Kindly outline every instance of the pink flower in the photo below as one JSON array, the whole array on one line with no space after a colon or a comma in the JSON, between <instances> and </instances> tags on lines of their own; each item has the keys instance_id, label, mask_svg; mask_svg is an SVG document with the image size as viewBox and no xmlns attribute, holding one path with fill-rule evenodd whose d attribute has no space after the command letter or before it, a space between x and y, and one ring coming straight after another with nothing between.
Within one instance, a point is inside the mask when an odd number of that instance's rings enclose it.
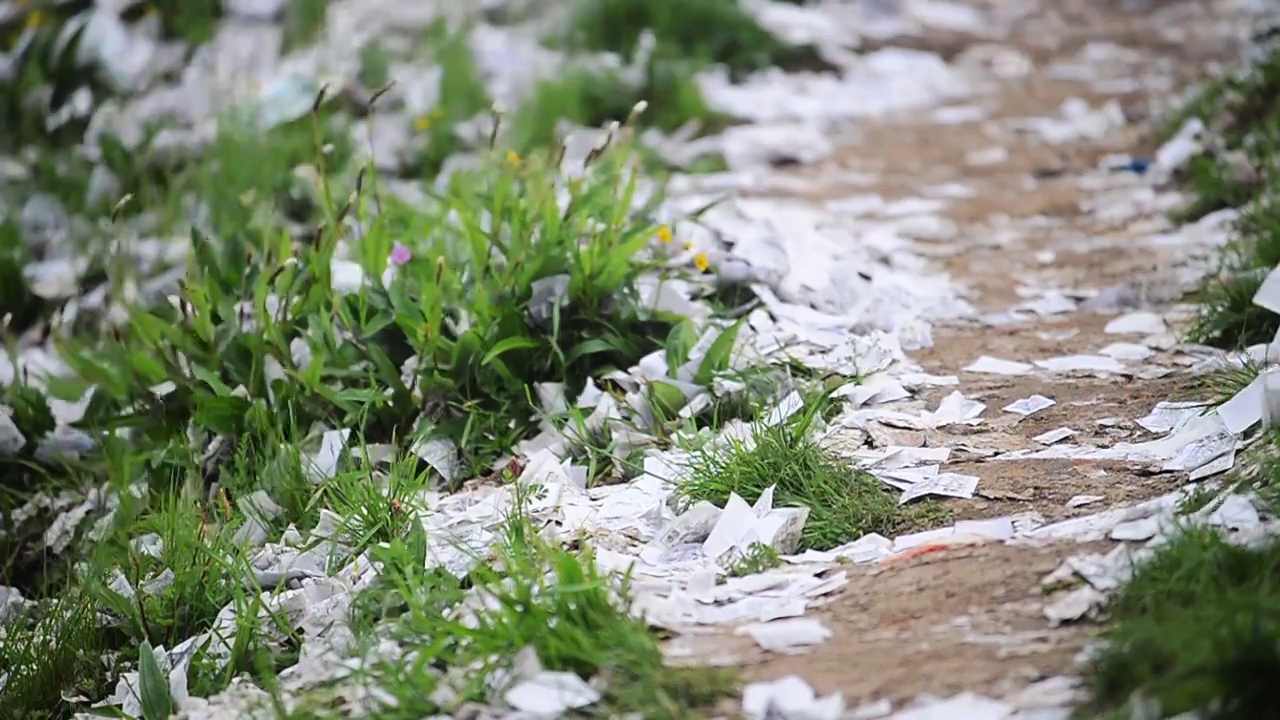
<instances>
[{"instance_id":1,"label":"pink flower","mask_svg":"<svg viewBox=\"0 0 1280 720\"><path fill-rule=\"evenodd\" d=\"M410 250L404 245L398 243L394 245L389 258L391 263L397 266L401 266L409 262L412 256Z\"/></svg>"}]
</instances>

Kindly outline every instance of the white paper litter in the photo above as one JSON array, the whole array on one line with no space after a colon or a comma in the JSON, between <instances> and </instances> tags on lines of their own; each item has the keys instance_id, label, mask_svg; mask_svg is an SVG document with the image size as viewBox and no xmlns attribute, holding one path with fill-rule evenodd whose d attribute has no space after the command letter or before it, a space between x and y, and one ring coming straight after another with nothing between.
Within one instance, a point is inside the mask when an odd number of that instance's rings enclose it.
<instances>
[{"instance_id":1,"label":"white paper litter","mask_svg":"<svg viewBox=\"0 0 1280 720\"><path fill-rule=\"evenodd\" d=\"M1150 335L1163 333L1167 331L1167 326L1161 316L1155 313L1142 311L1125 314L1112 319L1105 326L1103 331L1107 334L1123 334Z\"/></svg>"},{"instance_id":2,"label":"white paper litter","mask_svg":"<svg viewBox=\"0 0 1280 720\"><path fill-rule=\"evenodd\" d=\"M966 372L986 374L1007 375L1023 375L1031 372L1034 368L1030 364L996 358L985 355L962 369Z\"/></svg>"},{"instance_id":3,"label":"white paper litter","mask_svg":"<svg viewBox=\"0 0 1280 720\"><path fill-rule=\"evenodd\" d=\"M844 712L843 694L836 693L820 699L809 684L798 675L789 675L775 680L750 683L743 689L742 708L743 714L753 720L763 720L768 717L791 720L837 720Z\"/></svg>"},{"instance_id":4,"label":"white paper litter","mask_svg":"<svg viewBox=\"0 0 1280 720\"><path fill-rule=\"evenodd\" d=\"M972 498L979 481L979 477L953 473L939 473L932 477L925 478L911 485L908 489L904 491L899 500L900 505L927 495L935 495L960 498Z\"/></svg>"},{"instance_id":5,"label":"white paper litter","mask_svg":"<svg viewBox=\"0 0 1280 720\"><path fill-rule=\"evenodd\" d=\"M1014 708L1007 703L995 700L966 691L950 698L929 703L922 706L900 711L890 716L890 720L1012 720Z\"/></svg>"},{"instance_id":6,"label":"white paper litter","mask_svg":"<svg viewBox=\"0 0 1280 720\"><path fill-rule=\"evenodd\" d=\"M1095 503L1104 500L1106 496L1100 495L1077 495L1070 498L1066 503L1066 508L1071 508L1082 507L1086 505Z\"/></svg>"},{"instance_id":7,"label":"white paper litter","mask_svg":"<svg viewBox=\"0 0 1280 720\"><path fill-rule=\"evenodd\" d=\"M1028 398L1018 400L1004 407L1002 411L1027 416L1056 405L1056 401L1041 395L1036 394Z\"/></svg>"},{"instance_id":8,"label":"white paper litter","mask_svg":"<svg viewBox=\"0 0 1280 720\"><path fill-rule=\"evenodd\" d=\"M1280 268L1276 268L1270 271L1256 292L1252 301L1254 305L1267 309L1276 314L1280 314Z\"/></svg>"},{"instance_id":9,"label":"white paper litter","mask_svg":"<svg viewBox=\"0 0 1280 720\"><path fill-rule=\"evenodd\" d=\"M1124 371L1124 365L1113 358L1102 355L1070 355L1034 361L1036 366L1050 372L1064 372L1081 371L1118 373Z\"/></svg>"},{"instance_id":10,"label":"white paper litter","mask_svg":"<svg viewBox=\"0 0 1280 720\"><path fill-rule=\"evenodd\" d=\"M1043 433L1032 438L1036 442L1046 445L1051 445L1074 435L1075 431L1072 428L1062 427Z\"/></svg>"},{"instance_id":11,"label":"white paper litter","mask_svg":"<svg viewBox=\"0 0 1280 720\"><path fill-rule=\"evenodd\" d=\"M823 643L833 635L821 622L811 618L795 618L740 626L734 633L749 636L763 649L770 652Z\"/></svg>"},{"instance_id":12,"label":"white paper litter","mask_svg":"<svg viewBox=\"0 0 1280 720\"><path fill-rule=\"evenodd\" d=\"M1228 431L1239 434L1251 428L1262 420L1265 404L1264 390L1265 374L1260 374L1252 380L1250 384L1219 406L1216 411Z\"/></svg>"},{"instance_id":13,"label":"white paper litter","mask_svg":"<svg viewBox=\"0 0 1280 720\"><path fill-rule=\"evenodd\" d=\"M568 672L542 671L532 678L521 682L509 689L503 696L506 703L517 710L545 717L559 716L569 710L586 707L600 701L600 693L574 673Z\"/></svg>"},{"instance_id":14,"label":"white paper litter","mask_svg":"<svg viewBox=\"0 0 1280 720\"><path fill-rule=\"evenodd\" d=\"M1202 414L1206 408L1205 404L1201 402L1180 402L1160 401L1148 415L1135 421L1140 426L1153 433L1165 433L1171 431L1189 419Z\"/></svg>"}]
</instances>

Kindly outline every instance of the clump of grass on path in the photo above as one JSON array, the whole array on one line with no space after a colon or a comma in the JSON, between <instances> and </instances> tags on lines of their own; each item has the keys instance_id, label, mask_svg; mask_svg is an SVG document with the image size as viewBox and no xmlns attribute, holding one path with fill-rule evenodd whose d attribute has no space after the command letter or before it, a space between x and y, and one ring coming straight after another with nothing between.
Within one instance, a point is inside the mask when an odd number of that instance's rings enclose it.
<instances>
[{"instance_id":1,"label":"clump of grass on path","mask_svg":"<svg viewBox=\"0 0 1280 720\"><path fill-rule=\"evenodd\" d=\"M755 19L734 0L687 0L677 3L648 0L591 0L578 3L572 13L571 28L565 42L573 48L600 51L611 51L626 57L634 56L645 30L653 33L658 57L721 64L737 75L770 67L789 69L824 66L814 48L789 44L779 39L758 24Z\"/></svg>"},{"instance_id":2,"label":"clump of grass on path","mask_svg":"<svg viewBox=\"0 0 1280 720\"><path fill-rule=\"evenodd\" d=\"M677 488L680 495L691 500L706 500L722 506L734 492L748 502L755 502L768 487L773 486L775 507L806 507L811 509L800 540L800 549L826 550L873 532L891 536L902 530L917 527L924 521L943 522L947 516L932 500L903 508L898 505L897 495L880 480L845 461L830 456L809 433L815 419L828 402L809 402L804 410L781 424L756 429L750 442L734 440L727 449L708 447L698 451L690 465L691 477Z\"/></svg>"}]
</instances>

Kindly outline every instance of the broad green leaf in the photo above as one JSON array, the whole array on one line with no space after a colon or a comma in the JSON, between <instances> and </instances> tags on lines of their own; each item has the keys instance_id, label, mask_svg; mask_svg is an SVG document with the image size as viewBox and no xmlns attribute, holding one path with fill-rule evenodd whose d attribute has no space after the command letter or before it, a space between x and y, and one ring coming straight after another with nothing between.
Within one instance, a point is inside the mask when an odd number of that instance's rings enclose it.
<instances>
[{"instance_id":1,"label":"broad green leaf","mask_svg":"<svg viewBox=\"0 0 1280 720\"><path fill-rule=\"evenodd\" d=\"M154 650L148 641L144 640L139 650L139 688L144 720L168 720L172 713L172 699L167 678L162 672L156 659Z\"/></svg>"},{"instance_id":2,"label":"broad green leaf","mask_svg":"<svg viewBox=\"0 0 1280 720\"><path fill-rule=\"evenodd\" d=\"M674 385L660 381L652 381L649 386L650 401L663 418L668 419L674 417L687 402L684 392Z\"/></svg>"},{"instance_id":3,"label":"broad green leaf","mask_svg":"<svg viewBox=\"0 0 1280 720\"><path fill-rule=\"evenodd\" d=\"M588 355L603 353L617 352L622 349L618 343L609 341L602 338L596 338L584 341L572 347L566 355L566 364L571 364L575 362L579 359Z\"/></svg>"},{"instance_id":4,"label":"broad green leaf","mask_svg":"<svg viewBox=\"0 0 1280 720\"><path fill-rule=\"evenodd\" d=\"M700 364L694 379L695 384L706 386L711 382L715 374L723 371L729 367L732 352L736 338L746 317L743 317L722 332L712 343Z\"/></svg>"},{"instance_id":5,"label":"broad green leaf","mask_svg":"<svg viewBox=\"0 0 1280 720\"><path fill-rule=\"evenodd\" d=\"M196 364L192 369L193 375L205 383L220 396L226 397L232 395L232 389L225 384L217 374L205 367Z\"/></svg>"},{"instance_id":6,"label":"broad green leaf","mask_svg":"<svg viewBox=\"0 0 1280 720\"><path fill-rule=\"evenodd\" d=\"M194 422L218 433L233 435L238 433L250 405L248 401L240 397L231 395L219 396L203 393L195 393Z\"/></svg>"},{"instance_id":7,"label":"broad green leaf","mask_svg":"<svg viewBox=\"0 0 1280 720\"><path fill-rule=\"evenodd\" d=\"M497 343L482 359L482 365L488 365L500 356L509 351L521 349L534 349L539 347L540 343L534 339L523 336L509 337Z\"/></svg>"},{"instance_id":8,"label":"broad green leaf","mask_svg":"<svg viewBox=\"0 0 1280 720\"><path fill-rule=\"evenodd\" d=\"M665 343L666 359L670 373L688 361L690 352L697 340L697 336L691 322L683 320L672 326Z\"/></svg>"},{"instance_id":9,"label":"broad green leaf","mask_svg":"<svg viewBox=\"0 0 1280 720\"><path fill-rule=\"evenodd\" d=\"M405 542L410 555L414 563L414 571L425 570L427 554L427 538L421 522L415 520L410 523L410 528Z\"/></svg>"}]
</instances>

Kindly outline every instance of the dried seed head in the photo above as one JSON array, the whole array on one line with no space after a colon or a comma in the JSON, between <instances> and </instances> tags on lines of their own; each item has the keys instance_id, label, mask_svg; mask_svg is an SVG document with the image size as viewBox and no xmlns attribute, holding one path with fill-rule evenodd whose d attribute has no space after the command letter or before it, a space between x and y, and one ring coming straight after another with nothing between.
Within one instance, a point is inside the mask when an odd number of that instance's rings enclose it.
<instances>
[{"instance_id":1,"label":"dried seed head","mask_svg":"<svg viewBox=\"0 0 1280 720\"><path fill-rule=\"evenodd\" d=\"M120 213L134 197L133 193L128 193L115 203L110 214L110 220L113 224Z\"/></svg>"}]
</instances>

